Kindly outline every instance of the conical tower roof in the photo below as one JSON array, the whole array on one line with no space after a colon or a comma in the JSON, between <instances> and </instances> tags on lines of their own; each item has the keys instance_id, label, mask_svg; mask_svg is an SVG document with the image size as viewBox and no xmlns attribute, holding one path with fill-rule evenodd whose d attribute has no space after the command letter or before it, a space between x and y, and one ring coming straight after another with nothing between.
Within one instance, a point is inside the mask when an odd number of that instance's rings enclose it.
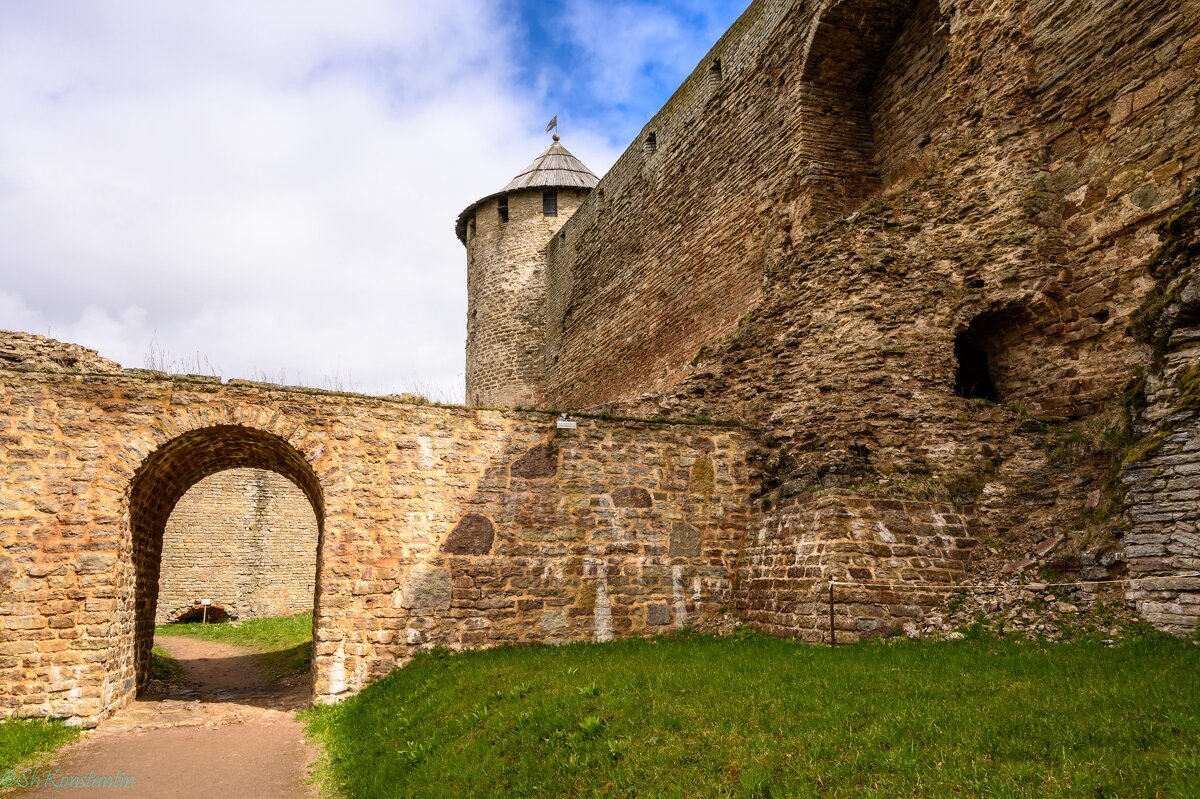
<instances>
[{"instance_id":1,"label":"conical tower roof","mask_svg":"<svg viewBox=\"0 0 1200 799\"><path fill-rule=\"evenodd\" d=\"M597 185L599 180L596 175L562 145L556 133L551 145L502 189L473 203L458 216L456 222L456 233L459 239L465 243L467 222L478 206L492 199L514 191L556 188L589 190Z\"/></svg>"},{"instance_id":2,"label":"conical tower roof","mask_svg":"<svg viewBox=\"0 0 1200 799\"><path fill-rule=\"evenodd\" d=\"M504 187L503 192L533 188L594 188L598 182L597 176L563 146L556 135L554 141L544 152Z\"/></svg>"}]
</instances>

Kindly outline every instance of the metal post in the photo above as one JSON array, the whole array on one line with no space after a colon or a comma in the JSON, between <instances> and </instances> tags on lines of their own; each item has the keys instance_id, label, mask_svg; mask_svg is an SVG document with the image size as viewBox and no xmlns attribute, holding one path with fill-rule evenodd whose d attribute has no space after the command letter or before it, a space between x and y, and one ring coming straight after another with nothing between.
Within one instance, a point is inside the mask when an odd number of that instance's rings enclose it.
<instances>
[{"instance_id":1,"label":"metal post","mask_svg":"<svg viewBox=\"0 0 1200 799\"><path fill-rule=\"evenodd\" d=\"M835 632L834 627L834 583L832 579L829 581L828 592L829 626L829 643L832 648L836 646Z\"/></svg>"}]
</instances>

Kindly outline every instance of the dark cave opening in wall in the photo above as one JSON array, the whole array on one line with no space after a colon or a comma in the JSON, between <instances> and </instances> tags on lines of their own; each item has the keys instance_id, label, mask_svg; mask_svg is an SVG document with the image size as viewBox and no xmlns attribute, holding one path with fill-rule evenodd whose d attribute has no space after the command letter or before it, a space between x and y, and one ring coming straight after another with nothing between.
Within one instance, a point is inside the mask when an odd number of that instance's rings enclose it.
<instances>
[{"instance_id":1,"label":"dark cave opening in wall","mask_svg":"<svg viewBox=\"0 0 1200 799\"><path fill-rule=\"evenodd\" d=\"M954 347L956 367L954 391L957 396L965 398L989 400L994 402L1000 399L991 374L987 352L972 339L969 333L964 331L956 336Z\"/></svg>"}]
</instances>

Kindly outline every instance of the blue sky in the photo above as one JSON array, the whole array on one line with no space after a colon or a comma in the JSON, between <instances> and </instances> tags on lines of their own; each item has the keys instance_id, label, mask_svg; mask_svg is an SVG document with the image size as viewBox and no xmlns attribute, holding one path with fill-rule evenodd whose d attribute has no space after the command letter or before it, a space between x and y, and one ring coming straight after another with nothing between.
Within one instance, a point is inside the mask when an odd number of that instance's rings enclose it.
<instances>
[{"instance_id":1,"label":"blue sky","mask_svg":"<svg viewBox=\"0 0 1200 799\"><path fill-rule=\"evenodd\" d=\"M558 108L565 135L579 128L606 136L615 147L628 143L650 116L658 110L714 43L748 5L747 0L630 0L623 2L597 2L593 0L565 0L561 2L523 2L518 4L520 45L529 56L519 62L521 79L530 90L543 95L545 111L552 115Z\"/></svg>"},{"instance_id":2,"label":"blue sky","mask_svg":"<svg viewBox=\"0 0 1200 799\"><path fill-rule=\"evenodd\" d=\"M602 174L747 4L746 0L561 0L557 2L466 0L439 5L406 0L162 2L158 0L48 0L0 6L0 329L26 330L90 346L130 367L149 365L380 393L418 390L440 399L461 400L465 330L465 257L452 223L463 206L503 185L547 144L544 123L558 113L568 147Z\"/></svg>"}]
</instances>

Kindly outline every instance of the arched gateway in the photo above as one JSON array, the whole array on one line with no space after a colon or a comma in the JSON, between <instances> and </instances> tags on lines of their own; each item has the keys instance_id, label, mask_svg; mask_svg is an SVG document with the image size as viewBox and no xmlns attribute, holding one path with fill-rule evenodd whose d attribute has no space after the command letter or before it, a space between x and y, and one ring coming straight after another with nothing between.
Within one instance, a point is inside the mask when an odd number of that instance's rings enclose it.
<instances>
[{"instance_id":1,"label":"arched gateway","mask_svg":"<svg viewBox=\"0 0 1200 799\"><path fill-rule=\"evenodd\" d=\"M249 427L233 425L218 425L189 431L174 438L148 456L137 470L129 490L129 524L132 546L132 562L135 579L135 620L133 640L137 687L142 690L149 678L150 652L153 641L164 532L170 514L187 490L207 476L232 468L256 468L278 473L293 482L308 498L316 518L318 531L318 573L324 514L323 490L312 466L298 450L278 435Z\"/></svg>"}]
</instances>

